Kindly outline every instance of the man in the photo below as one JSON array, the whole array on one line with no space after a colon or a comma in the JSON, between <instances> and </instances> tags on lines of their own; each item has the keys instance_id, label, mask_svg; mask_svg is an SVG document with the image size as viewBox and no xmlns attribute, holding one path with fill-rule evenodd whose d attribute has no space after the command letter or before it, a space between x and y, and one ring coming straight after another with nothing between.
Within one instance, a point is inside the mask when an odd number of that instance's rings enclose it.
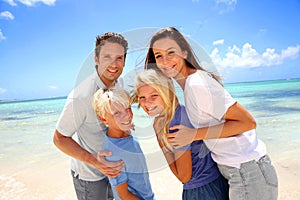
<instances>
[{"instance_id":1,"label":"man","mask_svg":"<svg viewBox=\"0 0 300 200\"><path fill-rule=\"evenodd\" d=\"M104 156L110 156L111 152L99 152L107 127L99 121L92 107L92 99L95 92L100 88L107 88L111 86L121 84L117 80L123 71L128 45L128 43L122 35L115 33L109 32L96 38L96 44L94 60L96 64L96 69L95 73L76 86L68 96L65 106L58 120L53 140L55 145L64 153L72 157L71 168L75 190L79 200L100 200L113 199L113 195L106 175L113 178L118 176L124 165L123 161L115 162L109 162L104 159ZM77 132L77 139L76 141L71 137Z\"/></svg>"}]
</instances>

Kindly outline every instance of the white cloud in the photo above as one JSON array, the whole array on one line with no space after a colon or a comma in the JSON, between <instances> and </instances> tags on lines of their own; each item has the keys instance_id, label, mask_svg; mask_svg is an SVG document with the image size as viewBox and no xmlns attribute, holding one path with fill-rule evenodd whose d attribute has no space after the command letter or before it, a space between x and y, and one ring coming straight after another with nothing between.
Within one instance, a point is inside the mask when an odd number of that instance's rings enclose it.
<instances>
[{"instance_id":1,"label":"white cloud","mask_svg":"<svg viewBox=\"0 0 300 200\"><path fill-rule=\"evenodd\" d=\"M219 45L224 44L224 39L219 39L221 40L217 40L213 42L213 45Z\"/></svg>"},{"instance_id":2,"label":"white cloud","mask_svg":"<svg viewBox=\"0 0 300 200\"><path fill-rule=\"evenodd\" d=\"M216 5L215 10L216 8L219 12L219 14L221 14L232 11L234 10L237 3L237 0L215 0Z\"/></svg>"},{"instance_id":3,"label":"white cloud","mask_svg":"<svg viewBox=\"0 0 300 200\"><path fill-rule=\"evenodd\" d=\"M49 85L48 88L52 90L57 90L59 88L57 86Z\"/></svg>"},{"instance_id":4,"label":"white cloud","mask_svg":"<svg viewBox=\"0 0 300 200\"><path fill-rule=\"evenodd\" d=\"M281 54L284 59L296 59L298 56L298 54L300 50L300 45L296 45L298 46L288 47L288 48L281 51Z\"/></svg>"},{"instance_id":5,"label":"white cloud","mask_svg":"<svg viewBox=\"0 0 300 200\"><path fill-rule=\"evenodd\" d=\"M4 11L0 13L0 18L8 19L9 20L13 20L14 18L13 14L8 11Z\"/></svg>"},{"instance_id":6,"label":"white cloud","mask_svg":"<svg viewBox=\"0 0 300 200\"><path fill-rule=\"evenodd\" d=\"M17 4L13 1L15 0L4 0L2 1L6 2L12 6L17 6Z\"/></svg>"},{"instance_id":7,"label":"white cloud","mask_svg":"<svg viewBox=\"0 0 300 200\"><path fill-rule=\"evenodd\" d=\"M237 4L237 0L216 0L214 1L218 4L222 4L220 3L225 4L229 6L232 5L236 5Z\"/></svg>"},{"instance_id":8,"label":"white cloud","mask_svg":"<svg viewBox=\"0 0 300 200\"><path fill-rule=\"evenodd\" d=\"M56 1L57 0L15 0L18 2L28 6L33 6L37 4L38 3L42 3L49 6L54 6ZM12 6L16 6L18 4L13 0L3 0L5 1Z\"/></svg>"},{"instance_id":9,"label":"white cloud","mask_svg":"<svg viewBox=\"0 0 300 200\"><path fill-rule=\"evenodd\" d=\"M0 88L0 94L2 94L6 92L7 90L3 88Z\"/></svg>"},{"instance_id":10,"label":"white cloud","mask_svg":"<svg viewBox=\"0 0 300 200\"><path fill-rule=\"evenodd\" d=\"M300 45L292 46L286 48L282 50L280 54L276 53L275 49L268 48L261 54L254 49L250 43L246 43L240 48L235 45L231 46L233 47L228 47L228 51L226 53L224 57L221 56L218 48L216 48L212 51L210 55L212 59L216 66L223 68L228 67L253 67L268 66L272 66L282 64L286 60L299 58L298 57L300 50Z\"/></svg>"},{"instance_id":11,"label":"white cloud","mask_svg":"<svg viewBox=\"0 0 300 200\"><path fill-rule=\"evenodd\" d=\"M268 30L265 28L261 28L260 30L259 28L259 33L266 33Z\"/></svg>"},{"instance_id":12,"label":"white cloud","mask_svg":"<svg viewBox=\"0 0 300 200\"><path fill-rule=\"evenodd\" d=\"M7 39L6 38L3 34L0 28L0 41Z\"/></svg>"}]
</instances>

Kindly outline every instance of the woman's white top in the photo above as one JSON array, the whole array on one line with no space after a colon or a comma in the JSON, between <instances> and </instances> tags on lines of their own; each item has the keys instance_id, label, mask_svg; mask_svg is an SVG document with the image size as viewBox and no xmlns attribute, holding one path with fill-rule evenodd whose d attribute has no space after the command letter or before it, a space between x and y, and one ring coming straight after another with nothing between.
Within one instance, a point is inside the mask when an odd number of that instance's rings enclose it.
<instances>
[{"instance_id":1,"label":"woman's white top","mask_svg":"<svg viewBox=\"0 0 300 200\"><path fill-rule=\"evenodd\" d=\"M196 72L187 77L187 78L184 90L184 96L186 108L189 118L194 127L197 128L208 127L224 123L225 121L223 118L229 107L233 105L237 101L231 97L231 96L225 88L214 79L206 72L198 69ZM241 163L247 162L251 160L257 160L266 154L266 149L265 144L256 137L255 129L234 136L226 138L211 139L203 140L207 146L211 151L214 161L219 164L239 168Z\"/></svg>"}]
</instances>

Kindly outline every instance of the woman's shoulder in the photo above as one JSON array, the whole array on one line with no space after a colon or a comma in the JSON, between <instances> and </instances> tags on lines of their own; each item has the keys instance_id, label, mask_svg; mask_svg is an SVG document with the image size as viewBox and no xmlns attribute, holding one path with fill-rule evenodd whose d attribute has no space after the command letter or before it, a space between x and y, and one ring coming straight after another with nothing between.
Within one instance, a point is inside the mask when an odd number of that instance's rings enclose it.
<instances>
[{"instance_id":1,"label":"woman's shoulder","mask_svg":"<svg viewBox=\"0 0 300 200\"><path fill-rule=\"evenodd\" d=\"M190 84L201 84L201 85L205 83L206 81L207 83L207 80L211 78L209 75L209 73L205 71L201 70L198 70L188 76L187 79L187 83Z\"/></svg>"}]
</instances>

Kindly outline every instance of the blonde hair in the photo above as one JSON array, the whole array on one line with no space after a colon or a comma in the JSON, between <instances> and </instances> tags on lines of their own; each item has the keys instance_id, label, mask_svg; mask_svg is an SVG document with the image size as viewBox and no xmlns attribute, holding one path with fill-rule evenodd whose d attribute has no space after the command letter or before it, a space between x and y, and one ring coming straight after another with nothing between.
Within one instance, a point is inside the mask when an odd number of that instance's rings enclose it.
<instances>
[{"instance_id":1,"label":"blonde hair","mask_svg":"<svg viewBox=\"0 0 300 200\"><path fill-rule=\"evenodd\" d=\"M169 131L169 127L172 119L173 119L175 112L176 108L178 105L178 100L175 92L174 85L172 79L167 77L159 71L152 69L148 69L150 70L145 70L139 73L136 78L136 83L134 89L134 102L137 102L139 94L138 93L138 88L144 85L148 85L155 89L159 94L163 101L165 105L164 112L163 110L162 117L163 115L162 131L155 130L156 133L161 140L164 144L169 150L173 151L173 148L168 141L166 135ZM137 106L140 107L140 104Z\"/></svg>"},{"instance_id":2,"label":"blonde hair","mask_svg":"<svg viewBox=\"0 0 300 200\"><path fill-rule=\"evenodd\" d=\"M112 112L111 109L111 102L116 102L121 104L125 106L125 107L129 107L130 105L130 95L127 91L122 88L118 87L112 87L108 89L104 89L100 88L99 91L98 89L94 95L92 104L93 106L93 108L97 115L103 118L105 118L106 111L107 112Z\"/></svg>"}]
</instances>

